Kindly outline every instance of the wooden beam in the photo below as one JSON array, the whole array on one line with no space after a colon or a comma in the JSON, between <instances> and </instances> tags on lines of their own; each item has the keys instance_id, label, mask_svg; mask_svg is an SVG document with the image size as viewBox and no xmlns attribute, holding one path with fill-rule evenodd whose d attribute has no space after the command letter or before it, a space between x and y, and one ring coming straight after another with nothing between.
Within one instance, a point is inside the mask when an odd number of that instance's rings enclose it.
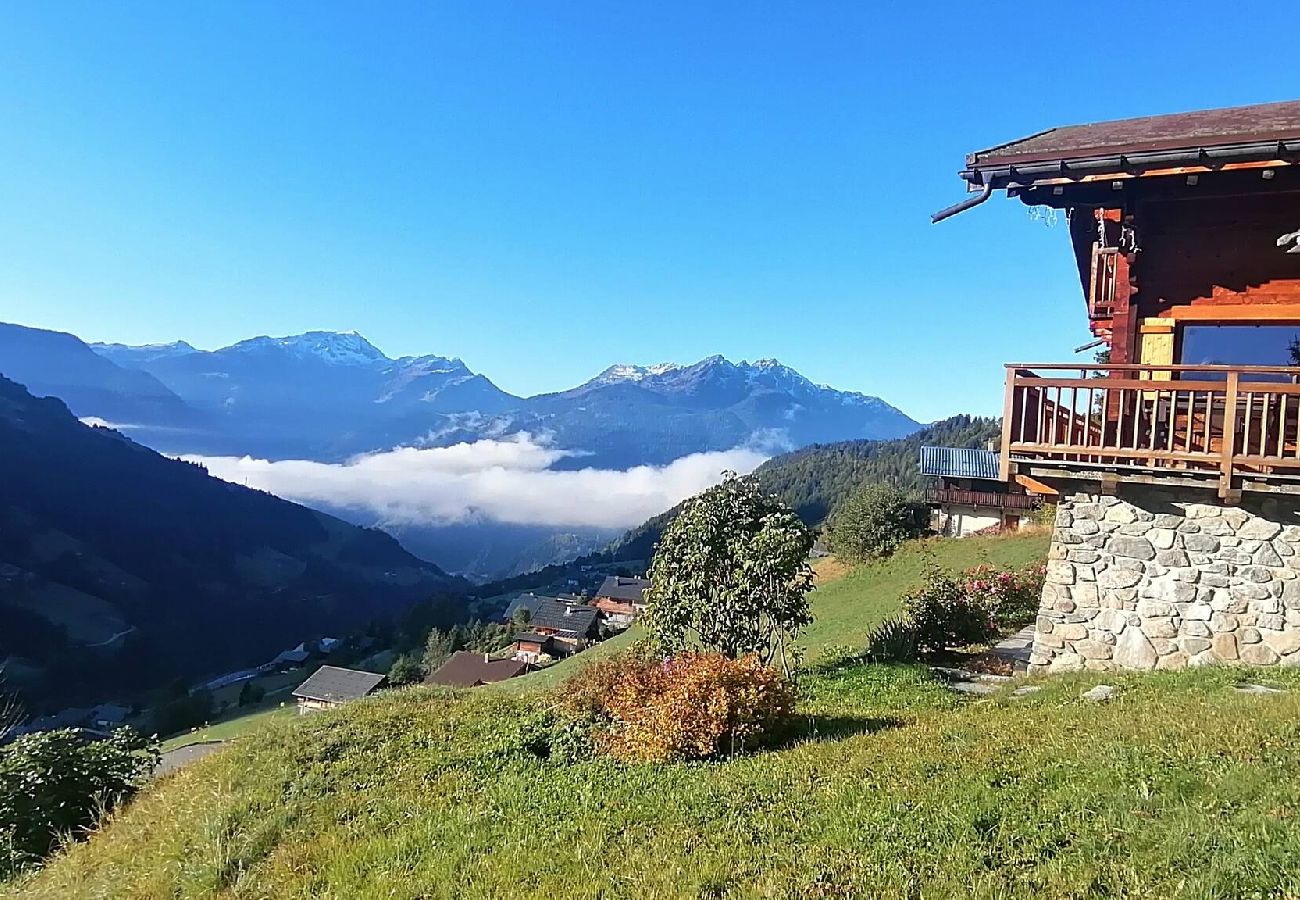
<instances>
[{"instance_id":1,"label":"wooden beam","mask_svg":"<svg viewBox=\"0 0 1300 900\"><path fill-rule=\"evenodd\" d=\"M1059 497L1059 491L1047 484L1031 476L1023 474L1015 474L1014 479L1015 483L1019 484L1033 494L1045 496Z\"/></svg>"},{"instance_id":2,"label":"wooden beam","mask_svg":"<svg viewBox=\"0 0 1300 900\"><path fill-rule=\"evenodd\" d=\"M1157 317L1178 322L1300 322L1300 304L1266 304L1252 303L1230 304L1199 304L1173 306L1161 311Z\"/></svg>"}]
</instances>

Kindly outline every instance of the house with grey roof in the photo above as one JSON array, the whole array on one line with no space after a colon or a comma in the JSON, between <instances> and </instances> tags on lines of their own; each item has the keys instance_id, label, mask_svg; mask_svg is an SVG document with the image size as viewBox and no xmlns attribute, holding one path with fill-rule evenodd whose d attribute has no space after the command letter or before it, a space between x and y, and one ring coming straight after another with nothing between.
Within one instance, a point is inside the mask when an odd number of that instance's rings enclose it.
<instances>
[{"instance_id":1,"label":"house with grey roof","mask_svg":"<svg viewBox=\"0 0 1300 900\"><path fill-rule=\"evenodd\" d=\"M650 583L648 579L628 576L612 575L605 578L595 595L594 605L606 618L610 624L619 627L628 627L644 610L646 606L644 594Z\"/></svg>"},{"instance_id":2,"label":"house with grey roof","mask_svg":"<svg viewBox=\"0 0 1300 900\"><path fill-rule=\"evenodd\" d=\"M385 675L326 665L319 668L291 693L297 700L298 712L302 714L318 710L334 708L348 702L367 696L380 688L386 680Z\"/></svg>"},{"instance_id":3,"label":"house with grey roof","mask_svg":"<svg viewBox=\"0 0 1300 900\"><path fill-rule=\"evenodd\" d=\"M941 534L957 537L988 531L1017 529L1030 518L1038 503L1037 495L1028 494L1016 484L1001 480L999 453L985 449L924 446L920 450L920 473L928 479L924 497L931 510L931 528Z\"/></svg>"}]
</instances>

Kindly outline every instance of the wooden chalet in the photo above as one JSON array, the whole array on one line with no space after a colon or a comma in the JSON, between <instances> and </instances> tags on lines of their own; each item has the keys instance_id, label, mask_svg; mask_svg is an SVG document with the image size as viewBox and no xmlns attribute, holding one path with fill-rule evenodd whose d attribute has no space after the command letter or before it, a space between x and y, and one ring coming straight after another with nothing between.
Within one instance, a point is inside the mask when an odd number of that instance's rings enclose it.
<instances>
[{"instance_id":1,"label":"wooden chalet","mask_svg":"<svg viewBox=\"0 0 1300 900\"><path fill-rule=\"evenodd\" d=\"M596 593L593 605L604 614L609 623L616 627L628 627L645 609L644 591L651 585L648 579L635 577L612 575L605 578Z\"/></svg>"},{"instance_id":2,"label":"wooden chalet","mask_svg":"<svg viewBox=\"0 0 1300 900\"><path fill-rule=\"evenodd\" d=\"M291 693L296 700L299 714L338 707L343 704L369 695L384 685L386 677L381 674L326 665L321 667Z\"/></svg>"},{"instance_id":3,"label":"wooden chalet","mask_svg":"<svg viewBox=\"0 0 1300 900\"><path fill-rule=\"evenodd\" d=\"M1300 156L1300 100L1055 128L969 155L960 177L979 195L935 215L935 222L978 204L1000 189L1030 206L1062 211L1066 218L1088 322L1104 363L1011 363L1007 365L999 478L1049 491L1043 479L1086 478L1109 484L1130 481L1214 488L1222 502L1239 503L1242 491L1300 492Z\"/></svg>"},{"instance_id":4,"label":"wooden chalet","mask_svg":"<svg viewBox=\"0 0 1300 900\"><path fill-rule=\"evenodd\" d=\"M1002 478L998 454L992 450L925 446L920 449L919 471L927 480L925 499L931 510L931 529L943 535L961 537L983 532L1018 529L1023 521L1040 503L1035 496L1024 492L1023 488Z\"/></svg>"},{"instance_id":5,"label":"wooden chalet","mask_svg":"<svg viewBox=\"0 0 1300 900\"><path fill-rule=\"evenodd\" d=\"M529 671L529 664L526 660L494 658L486 654L463 650L455 652L441 667L426 678L424 684L448 687L467 688L494 683L522 675Z\"/></svg>"}]
</instances>

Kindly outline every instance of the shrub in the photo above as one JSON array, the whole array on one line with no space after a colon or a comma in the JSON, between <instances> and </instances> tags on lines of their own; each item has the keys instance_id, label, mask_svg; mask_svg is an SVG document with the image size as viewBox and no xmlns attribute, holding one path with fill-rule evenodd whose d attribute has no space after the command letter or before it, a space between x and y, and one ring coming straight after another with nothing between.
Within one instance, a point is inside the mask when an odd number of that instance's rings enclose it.
<instances>
[{"instance_id":1,"label":"shrub","mask_svg":"<svg viewBox=\"0 0 1300 900\"><path fill-rule=\"evenodd\" d=\"M144 738L130 728L121 728L104 740L91 740L75 729L25 734L0 750L0 879L44 858L64 834L79 835L94 826L102 810L109 810L134 794L158 763L157 741Z\"/></svg>"},{"instance_id":2,"label":"shrub","mask_svg":"<svg viewBox=\"0 0 1300 900\"><path fill-rule=\"evenodd\" d=\"M395 687L412 684L421 680L424 674L422 668L415 658L407 654L401 654L393 659L387 674L388 683Z\"/></svg>"},{"instance_id":3,"label":"shrub","mask_svg":"<svg viewBox=\"0 0 1300 900\"><path fill-rule=\"evenodd\" d=\"M970 593L963 577L937 567L929 570L924 583L920 588L904 596L903 607L908 620L914 630L918 649L926 651L941 651L948 648L988 642L997 636L998 632L992 611L979 598Z\"/></svg>"},{"instance_id":4,"label":"shrub","mask_svg":"<svg viewBox=\"0 0 1300 900\"><path fill-rule=\"evenodd\" d=\"M812 586L812 572L807 560L815 538L798 516L777 498L761 491L752 477L740 478L729 472L723 482L688 501L662 535L649 570L647 626L665 656L693 648L711 650L733 659L756 653L764 664L779 659L789 670L788 645L794 634L812 620L807 596Z\"/></svg>"},{"instance_id":5,"label":"shrub","mask_svg":"<svg viewBox=\"0 0 1300 900\"><path fill-rule=\"evenodd\" d=\"M875 628L869 635L866 657L869 662L880 663L915 661L918 653L918 637L917 630L911 622L901 619L888 619Z\"/></svg>"},{"instance_id":6,"label":"shrub","mask_svg":"<svg viewBox=\"0 0 1300 900\"><path fill-rule=\"evenodd\" d=\"M592 739L599 750L624 761L656 762L715 758L752 748L778 734L794 713L793 685L775 668L763 664L754 654L732 660L717 652L690 652L661 661L633 653L596 663L565 683L560 703L569 713L598 723Z\"/></svg>"},{"instance_id":7,"label":"shrub","mask_svg":"<svg viewBox=\"0 0 1300 900\"><path fill-rule=\"evenodd\" d=\"M827 526L828 545L835 554L847 560L859 562L892 554L902 543L923 533L925 525L921 507L892 485L878 483L869 485L849 497L836 509Z\"/></svg>"},{"instance_id":8,"label":"shrub","mask_svg":"<svg viewBox=\"0 0 1300 900\"><path fill-rule=\"evenodd\" d=\"M1046 569L1044 564L1038 563L1015 570L1000 570L990 565L983 565L963 572L963 580L967 594L992 612L996 626L1000 629L1018 628L1031 622L1036 618Z\"/></svg>"}]
</instances>

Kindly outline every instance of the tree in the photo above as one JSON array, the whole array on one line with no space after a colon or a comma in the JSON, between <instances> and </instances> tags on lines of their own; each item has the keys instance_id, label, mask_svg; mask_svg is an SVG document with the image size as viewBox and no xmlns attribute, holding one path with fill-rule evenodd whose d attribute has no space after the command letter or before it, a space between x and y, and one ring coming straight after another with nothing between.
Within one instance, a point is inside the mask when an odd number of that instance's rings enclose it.
<instances>
[{"instance_id":1,"label":"tree","mask_svg":"<svg viewBox=\"0 0 1300 900\"><path fill-rule=\"evenodd\" d=\"M394 659L387 676L389 684L395 687L415 683L424 676L420 666L414 658L408 654L401 654Z\"/></svg>"},{"instance_id":2,"label":"tree","mask_svg":"<svg viewBox=\"0 0 1300 900\"><path fill-rule=\"evenodd\" d=\"M265 689L250 680L244 683L240 690L238 697L238 705L241 707L255 704L261 701L265 696Z\"/></svg>"},{"instance_id":3,"label":"tree","mask_svg":"<svg viewBox=\"0 0 1300 900\"><path fill-rule=\"evenodd\" d=\"M835 554L851 561L862 561L892 554L904 541L922 534L923 528L920 506L899 489L887 484L871 484L851 495L837 508L827 527L829 546Z\"/></svg>"},{"instance_id":4,"label":"tree","mask_svg":"<svg viewBox=\"0 0 1300 900\"><path fill-rule=\"evenodd\" d=\"M652 636L664 654L673 655L694 646L719 652L733 660L753 652L766 664L780 656L787 669L786 644L799 629L811 622L807 594L812 585L812 572L807 560L815 538L794 512L775 497L761 492L753 478L726 473L724 482L687 502L661 538L649 570L648 621Z\"/></svg>"},{"instance_id":5,"label":"tree","mask_svg":"<svg viewBox=\"0 0 1300 900\"><path fill-rule=\"evenodd\" d=\"M444 631L437 629L432 629L426 642L423 660L424 669L428 672L433 672L444 664L458 648L455 633L451 631Z\"/></svg>"}]
</instances>

